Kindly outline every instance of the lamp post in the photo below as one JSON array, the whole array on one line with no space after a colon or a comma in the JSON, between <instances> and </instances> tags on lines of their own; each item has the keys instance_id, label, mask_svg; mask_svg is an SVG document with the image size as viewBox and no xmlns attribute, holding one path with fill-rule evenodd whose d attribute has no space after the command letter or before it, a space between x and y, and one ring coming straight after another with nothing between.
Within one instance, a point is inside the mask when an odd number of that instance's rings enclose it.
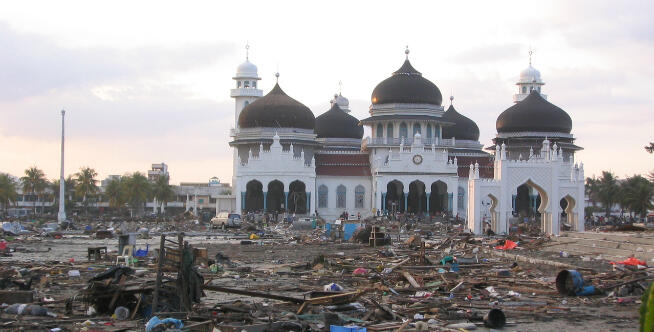
<instances>
[{"instance_id":1,"label":"lamp post","mask_svg":"<svg viewBox=\"0 0 654 332\"><path fill-rule=\"evenodd\" d=\"M65 189L64 166L64 128L65 110L61 110L61 126L62 130L61 143L61 163L60 176L59 201L58 222L60 223L66 221L65 204Z\"/></svg>"}]
</instances>

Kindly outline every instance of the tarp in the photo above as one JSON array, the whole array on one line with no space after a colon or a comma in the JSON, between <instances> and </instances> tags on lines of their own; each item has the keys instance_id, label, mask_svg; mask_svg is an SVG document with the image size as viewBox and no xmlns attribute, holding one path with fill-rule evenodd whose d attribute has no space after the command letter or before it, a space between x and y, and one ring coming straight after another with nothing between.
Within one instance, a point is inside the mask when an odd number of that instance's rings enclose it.
<instances>
[{"instance_id":1,"label":"tarp","mask_svg":"<svg viewBox=\"0 0 654 332\"><path fill-rule=\"evenodd\" d=\"M18 235L22 234L29 233L19 222L3 222L2 224L2 228L4 232L9 233L14 235Z\"/></svg>"},{"instance_id":2,"label":"tarp","mask_svg":"<svg viewBox=\"0 0 654 332\"><path fill-rule=\"evenodd\" d=\"M631 257L623 261L617 262L610 262L610 264L614 264L612 265L619 264L633 266L641 265L643 266L647 266L647 263L644 261L639 260L634 257Z\"/></svg>"},{"instance_id":3,"label":"tarp","mask_svg":"<svg viewBox=\"0 0 654 332\"><path fill-rule=\"evenodd\" d=\"M511 250L517 247L517 243L514 242L510 240L505 240L505 244L500 246L496 246L495 249L504 250Z\"/></svg>"}]
</instances>

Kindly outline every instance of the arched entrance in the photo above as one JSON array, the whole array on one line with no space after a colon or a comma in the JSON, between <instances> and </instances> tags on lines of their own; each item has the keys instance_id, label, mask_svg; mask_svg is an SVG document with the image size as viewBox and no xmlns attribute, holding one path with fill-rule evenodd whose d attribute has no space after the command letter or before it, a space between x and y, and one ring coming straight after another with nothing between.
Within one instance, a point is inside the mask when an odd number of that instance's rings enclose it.
<instances>
[{"instance_id":1,"label":"arched entrance","mask_svg":"<svg viewBox=\"0 0 654 332\"><path fill-rule=\"evenodd\" d=\"M578 231L579 227L578 223L579 221L577 213L575 213L576 201L569 195L567 195L560 200L559 204L562 210L561 213L561 217L560 221L562 231L563 229L563 223L567 223L570 227L570 231Z\"/></svg>"},{"instance_id":2,"label":"arched entrance","mask_svg":"<svg viewBox=\"0 0 654 332\"><path fill-rule=\"evenodd\" d=\"M277 211L275 212L280 212L283 207L285 199L284 190L284 186L282 182L278 180L274 180L269 183L267 187L266 202L266 210L272 212Z\"/></svg>"},{"instance_id":3,"label":"arched entrance","mask_svg":"<svg viewBox=\"0 0 654 332\"><path fill-rule=\"evenodd\" d=\"M263 194L263 188L262 183L256 180L252 180L246 184L245 207L244 211L256 211L263 210L264 205Z\"/></svg>"},{"instance_id":4,"label":"arched entrance","mask_svg":"<svg viewBox=\"0 0 654 332\"><path fill-rule=\"evenodd\" d=\"M290 183L289 187L288 204L288 212L298 214L307 214L307 208L306 204L307 200L306 187L304 183L298 180L297 180Z\"/></svg>"},{"instance_id":5,"label":"arched entrance","mask_svg":"<svg viewBox=\"0 0 654 332\"><path fill-rule=\"evenodd\" d=\"M425 188L425 184L418 180L417 180L410 183L409 188L407 207L407 212L412 213L421 213L427 211L427 202Z\"/></svg>"},{"instance_id":6,"label":"arched entrance","mask_svg":"<svg viewBox=\"0 0 654 332\"><path fill-rule=\"evenodd\" d=\"M547 213L546 210L549 198L547 194L543 188L536 184L530 179L523 184L517 187L516 192L513 196L513 213L518 219L521 222L527 218L527 220L533 220L540 223L542 231L546 233L551 232L549 229L552 221L551 214Z\"/></svg>"},{"instance_id":7,"label":"arched entrance","mask_svg":"<svg viewBox=\"0 0 654 332\"><path fill-rule=\"evenodd\" d=\"M483 220L482 229L485 234L489 228L491 230L495 233L498 233L498 227L499 213L496 209L498 205L498 200L493 194L488 194L485 199L481 200L482 208L482 222Z\"/></svg>"},{"instance_id":8,"label":"arched entrance","mask_svg":"<svg viewBox=\"0 0 654 332\"><path fill-rule=\"evenodd\" d=\"M429 206L429 213L441 213L447 211L448 205L448 201L447 184L444 182L439 180L431 184L431 190Z\"/></svg>"},{"instance_id":9,"label":"arched entrance","mask_svg":"<svg viewBox=\"0 0 654 332\"><path fill-rule=\"evenodd\" d=\"M385 205L387 210L392 214L396 212L404 212L404 188L402 183L398 180L394 180L387 184L387 188Z\"/></svg>"}]
</instances>

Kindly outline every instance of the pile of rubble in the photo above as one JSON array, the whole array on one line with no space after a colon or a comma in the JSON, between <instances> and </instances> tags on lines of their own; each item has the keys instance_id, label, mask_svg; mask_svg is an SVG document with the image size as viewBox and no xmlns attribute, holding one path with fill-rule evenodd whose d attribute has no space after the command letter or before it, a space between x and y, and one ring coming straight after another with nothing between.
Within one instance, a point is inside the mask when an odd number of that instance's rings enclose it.
<instances>
[{"instance_id":1,"label":"pile of rubble","mask_svg":"<svg viewBox=\"0 0 654 332\"><path fill-rule=\"evenodd\" d=\"M135 330L262 331L453 331L480 329L561 330L563 326L584 320L600 324L614 324L615 329L637 327L637 310L643 294L654 279L654 269L635 257L613 262L595 257L590 260L573 253L545 253L544 249L554 244L550 238L528 233L511 236L475 236L462 230L461 225L439 222L407 224L385 220L361 221L352 233L342 224L320 225L297 231L291 224L244 224L241 230L176 233L161 233L158 237L142 240L146 247L106 251L117 243L115 239L89 240L88 257L73 257L51 261L33 260L37 246L34 234L13 234L0 241L0 251L15 256L2 258L0 270L0 328L28 330ZM50 238L47 245L56 246L57 240ZM20 260L28 251L32 260ZM185 226L161 225L165 229ZM136 231L144 225L131 225ZM65 242L72 248L77 244Z\"/></svg>"}]
</instances>

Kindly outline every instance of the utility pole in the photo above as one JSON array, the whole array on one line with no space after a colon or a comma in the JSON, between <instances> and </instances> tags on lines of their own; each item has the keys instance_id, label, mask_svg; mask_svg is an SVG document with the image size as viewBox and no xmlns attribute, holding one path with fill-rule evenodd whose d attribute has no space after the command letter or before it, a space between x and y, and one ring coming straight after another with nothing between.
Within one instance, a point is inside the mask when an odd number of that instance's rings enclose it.
<instances>
[{"instance_id":1,"label":"utility pole","mask_svg":"<svg viewBox=\"0 0 654 332\"><path fill-rule=\"evenodd\" d=\"M64 128L65 110L61 111L62 120L61 129L62 127L61 142L61 165L60 176L59 201L58 222L60 223L66 221L65 204L65 189L64 166Z\"/></svg>"}]
</instances>

